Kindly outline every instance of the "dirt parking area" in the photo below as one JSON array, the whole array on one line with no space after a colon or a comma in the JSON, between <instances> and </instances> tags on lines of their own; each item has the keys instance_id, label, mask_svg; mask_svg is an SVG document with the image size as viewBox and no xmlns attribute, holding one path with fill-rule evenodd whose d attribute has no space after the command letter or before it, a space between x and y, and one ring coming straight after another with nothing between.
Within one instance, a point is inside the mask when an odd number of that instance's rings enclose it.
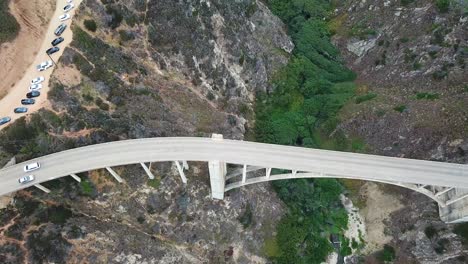
<instances>
[{"instance_id":1,"label":"dirt parking area","mask_svg":"<svg viewBox=\"0 0 468 264\"><path fill-rule=\"evenodd\" d=\"M2 69L0 73L0 99L4 97L8 92L22 77L26 70L33 62L41 46L51 17L56 7L56 0L11 0L9 5L10 11L20 25L20 30L16 39L8 43L3 43L0 47L0 61Z\"/></svg>"}]
</instances>

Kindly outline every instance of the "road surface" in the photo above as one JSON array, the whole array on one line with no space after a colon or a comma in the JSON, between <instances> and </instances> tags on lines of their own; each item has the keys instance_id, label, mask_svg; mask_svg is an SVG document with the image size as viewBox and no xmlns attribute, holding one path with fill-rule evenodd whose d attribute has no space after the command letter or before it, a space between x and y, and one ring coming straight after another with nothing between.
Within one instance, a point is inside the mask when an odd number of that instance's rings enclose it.
<instances>
[{"instance_id":1,"label":"road surface","mask_svg":"<svg viewBox=\"0 0 468 264\"><path fill-rule=\"evenodd\" d=\"M108 167L146 162L185 160L190 161L204 161L217 160L232 164L247 164L253 166L284 169L337 175L337 178L354 178L378 181L386 181L421 184L462 188L468 188L468 165L426 161L370 155L331 151L230 140L215 140L208 138L174 137L165 138L151 138L119 141L93 145L69 150L52 154L19 164L4 168L0 172L0 196L32 185L72 174ZM35 182L25 185L19 185L18 179L27 174L23 172L24 165L37 160L41 165L40 169L32 173L36 178Z\"/></svg>"},{"instance_id":2,"label":"road surface","mask_svg":"<svg viewBox=\"0 0 468 264\"><path fill-rule=\"evenodd\" d=\"M57 0L56 9L50 21L43 43L30 43L30 45L42 45L32 64L27 69L21 80L17 82L13 88L9 90L7 95L0 100L0 118L7 116L11 117L11 123L22 116L32 113L47 105L47 93L49 90L49 79L54 69L55 65L47 70L42 72L37 71L36 66L42 62L50 59L49 58L45 51L52 46L51 41L57 37L54 34L55 29L62 23L66 24L67 28L61 36L64 37L64 41L58 45L60 51L50 56L57 63L65 48L72 42L72 33L70 27L75 12L82 0L74 0L73 3L75 6L72 10L68 12L72 18L64 22L59 22L59 16L64 14L63 7L67 4L67 0ZM24 99L27 92L29 92L29 88L31 80L39 76L45 77L45 81L42 83L41 96L36 98L36 104L28 106L28 114L17 114L13 112L14 108L22 106L21 103L21 99ZM6 125L0 126L0 130L8 126Z\"/></svg>"}]
</instances>

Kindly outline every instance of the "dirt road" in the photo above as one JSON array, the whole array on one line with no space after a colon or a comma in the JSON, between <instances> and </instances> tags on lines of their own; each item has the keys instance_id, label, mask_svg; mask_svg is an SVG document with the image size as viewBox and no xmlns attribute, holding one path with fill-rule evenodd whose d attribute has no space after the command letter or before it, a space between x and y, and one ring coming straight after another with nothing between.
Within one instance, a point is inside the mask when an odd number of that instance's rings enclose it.
<instances>
[{"instance_id":1,"label":"dirt road","mask_svg":"<svg viewBox=\"0 0 468 264\"><path fill-rule=\"evenodd\" d=\"M47 31L43 32L42 43L40 41L34 42L22 39L23 43L20 45L38 45L35 43L41 43L35 55L31 56L32 60L24 69L16 69L8 74L3 80L9 78L14 80L19 71L21 76L19 81L14 82L13 88L9 89L13 83L2 83L0 86L3 91L7 93L0 101L0 117L10 116L13 121L26 114L14 114L13 108L21 106L20 102L25 96L28 91L31 80L39 76L45 77L45 81L42 83L41 96L36 99L36 104L28 107L28 114L34 112L48 104L47 97L47 93L49 90L49 78L53 71L55 66L43 72L37 72L36 65L44 61L49 60L49 58L45 52L51 46L50 42L55 38L54 31L62 22L57 18L64 13L63 8L67 2L66 0L57 0L55 10L51 16ZM81 2L81 0L73 0L75 8L68 12L72 17L68 20L64 22L68 27L62 35L65 40L59 45L60 51L52 55L53 61L58 61L64 50L72 40L72 33L70 29L70 25L76 10ZM7 64L15 64L19 61L28 61L28 58L21 58L21 51L16 50L19 53L14 55L12 60L1 62ZM14 16L20 15L12 10ZM8 125L2 125L0 128L1 130ZM46 0L37 0L41 2ZM34 2L29 0L26 2ZM40 37L35 38L40 40Z\"/></svg>"}]
</instances>

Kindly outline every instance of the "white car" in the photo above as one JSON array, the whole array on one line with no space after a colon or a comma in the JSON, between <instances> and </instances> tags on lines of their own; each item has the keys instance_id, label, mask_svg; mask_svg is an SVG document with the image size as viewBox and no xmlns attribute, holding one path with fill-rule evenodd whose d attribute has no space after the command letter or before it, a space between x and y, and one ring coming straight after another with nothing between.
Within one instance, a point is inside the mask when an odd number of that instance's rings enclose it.
<instances>
[{"instance_id":1,"label":"white car","mask_svg":"<svg viewBox=\"0 0 468 264\"><path fill-rule=\"evenodd\" d=\"M71 18L70 14L64 14L60 16L59 19L60 21L64 21L70 19Z\"/></svg>"},{"instance_id":2,"label":"white car","mask_svg":"<svg viewBox=\"0 0 468 264\"><path fill-rule=\"evenodd\" d=\"M32 181L35 179L34 175L27 175L29 176L24 176L19 179L18 181L20 184L24 184Z\"/></svg>"},{"instance_id":3,"label":"white car","mask_svg":"<svg viewBox=\"0 0 468 264\"><path fill-rule=\"evenodd\" d=\"M70 3L71 4L68 4L63 8L64 12L67 12L74 8L74 4Z\"/></svg>"},{"instance_id":4,"label":"white car","mask_svg":"<svg viewBox=\"0 0 468 264\"><path fill-rule=\"evenodd\" d=\"M41 89L42 88L42 84L32 84L31 86L30 84L29 91L36 91Z\"/></svg>"},{"instance_id":5,"label":"white car","mask_svg":"<svg viewBox=\"0 0 468 264\"><path fill-rule=\"evenodd\" d=\"M40 76L36 78L31 81L31 84L38 84L42 83L45 79L44 77Z\"/></svg>"},{"instance_id":6,"label":"white car","mask_svg":"<svg viewBox=\"0 0 468 264\"><path fill-rule=\"evenodd\" d=\"M74 1L72 0L67 0L67 3L72 3Z\"/></svg>"},{"instance_id":7,"label":"white car","mask_svg":"<svg viewBox=\"0 0 468 264\"><path fill-rule=\"evenodd\" d=\"M24 167L24 171L26 172L30 172L36 170L40 168L40 164L37 162L33 162L35 163L31 163L25 166Z\"/></svg>"},{"instance_id":8,"label":"white car","mask_svg":"<svg viewBox=\"0 0 468 264\"><path fill-rule=\"evenodd\" d=\"M42 62L41 64L37 65L37 70L39 71L43 71L53 66L53 62L50 60L48 61Z\"/></svg>"}]
</instances>

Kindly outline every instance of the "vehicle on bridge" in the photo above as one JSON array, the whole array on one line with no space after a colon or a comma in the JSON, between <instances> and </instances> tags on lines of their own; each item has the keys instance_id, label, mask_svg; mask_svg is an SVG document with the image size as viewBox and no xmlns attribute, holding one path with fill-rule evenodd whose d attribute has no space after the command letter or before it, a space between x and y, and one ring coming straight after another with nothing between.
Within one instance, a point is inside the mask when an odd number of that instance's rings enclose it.
<instances>
[{"instance_id":1,"label":"vehicle on bridge","mask_svg":"<svg viewBox=\"0 0 468 264\"><path fill-rule=\"evenodd\" d=\"M25 166L24 167L24 171L26 172L30 172L36 170L40 168L40 164L37 162L33 162L35 163L31 163Z\"/></svg>"},{"instance_id":2,"label":"vehicle on bridge","mask_svg":"<svg viewBox=\"0 0 468 264\"><path fill-rule=\"evenodd\" d=\"M30 182L34 180L35 179L34 175L30 175L26 176L19 178L18 182L21 184L25 184Z\"/></svg>"}]
</instances>

